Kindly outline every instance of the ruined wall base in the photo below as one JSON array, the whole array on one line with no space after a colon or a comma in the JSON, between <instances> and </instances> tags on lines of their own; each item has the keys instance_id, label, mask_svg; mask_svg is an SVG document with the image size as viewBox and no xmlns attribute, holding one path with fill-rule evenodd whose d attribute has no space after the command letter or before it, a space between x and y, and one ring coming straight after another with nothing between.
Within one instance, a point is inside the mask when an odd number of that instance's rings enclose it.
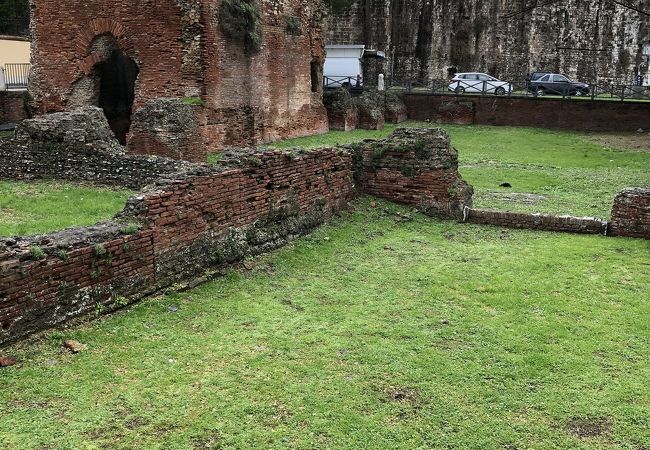
<instances>
[{"instance_id":1,"label":"ruined wall base","mask_svg":"<svg viewBox=\"0 0 650 450\"><path fill-rule=\"evenodd\" d=\"M650 239L650 188L631 188L623 191L616 196L612 213L609 233L614 236L623 236Z\"/></svg>"},{"instance_id":2,"label":"ruined wall base","mask_svg":"<svg viewBox=\"0 0 650 450\"><path fill-rule=\"evenodd\" d=\"M595 218L585 217L561 216L504 211L480 209L469 209L465 211L465 221L476 224L500 226L510 228L526 229L584 234L606 234L608 225L607 221Z\"/></svg>"}]
</instances>

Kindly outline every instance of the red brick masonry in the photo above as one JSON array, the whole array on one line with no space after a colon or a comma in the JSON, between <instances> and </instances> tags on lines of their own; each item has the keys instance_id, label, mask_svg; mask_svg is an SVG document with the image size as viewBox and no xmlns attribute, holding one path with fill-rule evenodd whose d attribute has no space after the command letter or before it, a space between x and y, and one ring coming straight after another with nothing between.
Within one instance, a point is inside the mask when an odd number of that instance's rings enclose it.
<instances>
[{"instance_id":1,"label":"red brick masonry","mask_svg":"<svg viewBox=\"0 0 650 450\"><path fill-rule=\"evenodd\" d=\"M635 131L640 128L647 129L650 125L650 102L600 101L520 98L465 96L414 94L406 94L403 99L407 107L410 119L421 120L429 120L440 123L522 126L531 126L555 129L567 129L591 131Z\"/></svg>"},{"instance_id":2,"label":"red brick masonry","mask_svg":"<svg viewBox=\"0 0 650 450\"><path fill-rule=\"evenodd\" d=\"M218 168L185 165L175 174L161 173L160 185L153 185L130 199L119 220L92 227L68 230L40 237L0 239L0 344L64 322L70 318L98 310L107 312L175 283L200 277L208 267L219 267L278 247L318 226L364 189L378 196L413 205L428 213L457 218L471 193L457 173L457 153L451 148L448 136L439 130L399 130L391 139L349 147L287 152L244 150L227 152ZM58 152L54 146L29 146L24 144L19 153L22 161L40 161L40 152ZM110 154L112 167L144 163L140 157ZM87 175L90 179L124 182L128 172L117 178L92 170ZM79 158L78 153L67 148L59 150L64 157ZM47 176L45 168L39 165L32 175ZM401 160L406 169L402 174L392 169ZM0 158L10 159L13 153L0 151ZM52 164L52 176L61 164ZM138 224L137 230L128 228L128 223ZM93 150L86 148L85 153L91 159ZM137 186L139 178L129 183Z\"/></svg>"},{"instance_id":3,"label":"red brick masonry","mask_svg":"<svg viewBox=\"0 0 650 450\"><path fill-rule=\"evenodd\" d=\"M56 325L80 315L116 309L166 287L199 277L209 268L220 267L278 247L318 226L362 192L414 206L429 214L477 223L533 229L587 233L605 233L608 223L596 219L550 216L471 209L471 188L458 175L458 157L443 130L399 130L390 138L382 141L368 141L354 146L304 151L283 152L244 150L226 152L218 167L151 161L156 166L147 177L126 171L116 174L91 169L86 175L88 179L134 186L154 182L140 194L131 198L117 219L94 227L66 230L44 236L0 239L0 345ZM649 189L628 190L617 197L612 224L612 234L650 238ZM30 172L33 176L47 177L46 167L40 164L42 152L59 153L65 158L103 159L117 171L119 167L147 163L142 157L105 153L85 146L73 152L67 143L64 147L23 144L19 156L23 164L34 161L36 170ZM70 177L75 166L81 179L84 175L83 164L74 164L64 170ZM0 150L0 167L4 167L14 154ZM55 176L62 165L53 158L49 175Z\"/></svg>"},{"instance_id":4,"label":"red brick masonry","mask_svg":"<svg viewBox=\"0 0 650 450\"><path fill-rule=\"evenodd\" d=\"M610 235L643 238L650 239L650 188L630 188L619 193L615 199L610 226Z\"/></svg>"},{"instance_id":5,"label":"red brick masonry","mask_svg":"<svg viewBox=\"0 0 650 450\"><path fill-rule=\"evenodd\" d=\"M606 234L608 223L599 219L587 217L557 216L552 215L524 213L468 208L465 213L466 215L465 220L471 223L493 225L514 228L564 232L587 234Z\"/></svg>"},{"instance_id":6,"label":"red brick masonry","mask_svg":"<svg viewBox=\"0 0 650 450\"><path fill-rule=\"evenodd\" d=\"M27 115L24 104L24 92L0 91L0 124L11 122L12 123L17 123L25 119Z\"/></svg>"}]
</instances>

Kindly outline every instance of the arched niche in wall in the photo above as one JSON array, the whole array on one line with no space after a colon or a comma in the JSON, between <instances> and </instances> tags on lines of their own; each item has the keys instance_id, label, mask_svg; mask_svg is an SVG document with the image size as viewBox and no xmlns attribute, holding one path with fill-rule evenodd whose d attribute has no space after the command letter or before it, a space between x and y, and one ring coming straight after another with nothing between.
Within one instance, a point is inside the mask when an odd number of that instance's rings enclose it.
<instances>
[{"instance_id":1,"label":"arched niche in wall","mask_svg":"<svg viewBox=\"0 0 650 450\"><path fill-rule=\"evenodd\" d=\"M132 54L132 49L124 34L124 28L118 23L108 19L98 19L91 22L88 27L79 37L76 44L81 57L79 65L82 75L73 85L67 104L68 108L92 105L102 108L112 129L121 144L125 144L130 127L136 93L139 70L138 64Z\"/></svg>"}]
</instances>

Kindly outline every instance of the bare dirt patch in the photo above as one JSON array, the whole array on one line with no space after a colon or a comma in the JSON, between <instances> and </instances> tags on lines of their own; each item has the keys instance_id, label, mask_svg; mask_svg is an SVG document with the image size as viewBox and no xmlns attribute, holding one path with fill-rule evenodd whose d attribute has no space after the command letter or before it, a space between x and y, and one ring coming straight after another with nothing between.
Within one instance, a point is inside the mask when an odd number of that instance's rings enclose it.
<instances>
[{"instance_id":1,"label":"bare dirt patch","mask_svg":"<svg viewBox=\"0 0 650 450\"><path fill-rule=\"evenodd\" d=\"M590 418L571 418L566 425L566 429L569 433L577 436L581 438L586 438L599 437L610 433L612 428L613 422L611 417L594 417Z\"/></svg>"},{"instance_id":2,"label":"bare dirt patch","mask_svg":"<svg viewBox=\"0 0 650 450\"><path fill-rule=\"evenodd\" d=\"M650 133L647 129L642 132L608 133L590 133L586 134L587 140L607 148L632 151L645 152L650 152Z\"/></svg>"}]
</instances>

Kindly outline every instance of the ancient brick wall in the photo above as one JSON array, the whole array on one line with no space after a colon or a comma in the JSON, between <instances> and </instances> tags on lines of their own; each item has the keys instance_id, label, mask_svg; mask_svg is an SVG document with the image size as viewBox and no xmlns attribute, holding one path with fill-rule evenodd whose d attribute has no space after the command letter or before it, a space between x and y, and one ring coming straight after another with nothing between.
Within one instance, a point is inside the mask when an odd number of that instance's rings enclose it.
<instances>
[{"instance_id":1,"label":"ancient brick wall","mask_svg":"<svg viewBox=\"0 0 650 450\"><path fill-rule=\"evenodd\" d=\"M357 128L359 117L359 113L355 104L349 91L345 89L337 89L324 92L323 100L327 111L329 126L331 130L347 131L351 131Z\"/></svg>"},{"instance_id":2,"label":"ancient brick wall","mask_svg":"<svg viewBox=\"0 0 650 450\"><path fill-rule=\"evenodd\" d=\"M6 123L8 122L15 123L19 122L27 117L27 113L25 109L24 95L23 92L0 91L0 124Z\"/></svg>"},{"instance_id":3,"label":"ancient brick wall","mask_svg":"<svg viewBox=\"0 0 650 450\"><path fill-rule=\"evenodd\" d=\"M248 54L240 40L225 36L219 14L221 2L212 0L167 0L148 2L90 0L81 9L74 0L39 0L34 6L32 24L34 68L30 88L39 113L101 104L102 68L113 63L111 57L117 49L137 65L133 108L134 132L125 138L134 152L178 157L169 145L154 145L177 131L163 128L142 132L147 123L145 114L137 114L138 110L158 99L195 99L204 105L195 110L196 126L181 139L193 150L180 152L182 157L196 161L204 160L209 152L229 146L251 145L276 139L320 133L328 130L326 114L321 97L321 70L324 57L318 9L306 0L259 1L261 46L258 52ZM111 123L117 134L127 131L131 119L122 116ZM312 84L313 71L318 80ZM288 29L289 19L294 27Z\"/></svg>"},{"instance_id":4,"label":"ancient brick wall","mask_svg":"<svg viewBox=\"0 0 650 450\"><path fill-rule=\"evenodd\" d=\"M361 192L409 205L431 215L502 226L585 233L605 233L607 223L596 219L561 217L471 209L472 189L458 175L458 156L444 130L399 129L388 139L335 148L283 151L227 150L217 166L183 163L169 159L122 155L98 137L110 132L104 118L102 127L73 117L100 114L96 109L60 114L48 120L41 118L21 125L16 138L0 145L0 166L18 167L11 157L26 161L22 167L35 177L75 177L136 187L149 186L129 200L124 209L114 220L92 227L65 230L43 236L0 239L0 345L82 315L114 310L175 283L205 280L206 269L221 267L276 248L314 229ZM648 189L625 192L618 197L614 215L616 234L648 232ZM3 151L4 144L20 146L19 152ZM0 177L14 177L16 171L0 172ZM26 135L37 142L25 142Z\"/></svg>"},{"instance_id":5,"label":"ancient brick wall","mask_svg":"<svg viewBox=\"0 0 650 450\"><path fill-rule=\"evenodd\" d=\"M214 267L240 260L245 256L273 249L321 224L330 214L345 205L355 194L352 169L352 155L347 151L327 149L306 154L238 152L231 160L244 167L227 169L207 175L182 177L132 198L120 218L122 223L110 222L97 227L67 231L34 238L0 239L0 343L101 308L109 309L121 306L176 281L201 276L207 267ZM127 223L140 224L140 231L127 235Z\"/></svg>"},{"instance_id":6,"label":"ancient brick wall","mask_svg":"<svg viewBox=\"0 0 650 450\"><path fill-rule=\"evenodd\" d=\"M646 129L650 123L650 102L593 101L577 101L548 99L487 97L474 97L468 96L461 98L450 96L419 94L406 94L404 98L409 114L409 118L417 120L429 120L440 123L493 125L524 126L592 131L635 131L640 128Z\"/></svg>"},{"instance_id":7,"label":"ancient brick wall","mask_svg":"<svg viewBox=\"0 0 650 450\"><path fill-rule=\"evenodd\" d=\"M457 218L465 203L471 200L471 189L460 180L457 171L457 154L450 146L448 137L440 130L398 130L391 139L350 147L285 152L246 150L226 151L217 167L194 165L154 159L148 177L160 170L161 178L130 200L115 220L93 227L68 230L39 237L0 239L0 344L94 311L107 311L123 306L157 290L182 281L200 278L207 268L223 266L278 247L318 226L362 191L420 208L426 213ZM137 156L121 156L91 143L71 152L69 143L47 145L49 153L61 152L61 156L48 162L55 167L68 157L73 160L62 173L69 172L84 152L107 158L108 171L144 162ZM137 169L112 178L103 171L90 170L84 179L102 179L133 186L143 184L147 176L137 174ZM19 157L34 160L43 155L43 146L25 145ZM398 164L405 167L396 185L381 183L387 177L395 177ZM46 173L42 168L39 174L57 176L55 168ZM170 173L177 163L179 172ZM417 192L409 196L409 188Z\"/></svg>"},{"instance_id":8,"label":"ancient brick wall","mask_svg":"<svg viewBox=\"0 0 650 450\"><path fill-rule=\"evenodd\" d=\"M523 80L526 74L536 70L559 71L585 82L619 81L631 83L637 66L650 85L650 69L642 54L642 46L650 41L650 18L617 2L611 1L587 2L576 0L535 4L521 0L492 1L470 0L358 0L341 13L328 17L327 26L327 44L364 44L371 48L386 52L385 73L396 80L413 79L448 79L450 72L480 71L511 80ZM648 11L647 2L630 2L632 6Z\"/></svg>"},{"instance_id":9,"label":"ancient brick wall","mask_svg":"<svg viewBox=\"0 0 650 450\"><path fill-rule=\"evenodd\" d=\"M465 221L476 224L491 225L513 228L575 233L584 234L606 234L608 222L600 219L585 217L559 216L544 214L521 213L517 212L480 209L468 209L465 213Z\"/></svg>"},{"instance_id":10,"label":"ancient brick wall","mask_svg":"<svg viewBox=\"0 0 650 450\"><path fill-rule=\"evenodd\" d=\"M358 144L357 148L362 150L364 168L361 178L361 184L364 192L396 202L413 206L427 214L450 218L462 218L464 208L472 205L473 188L463 181L458 172L458 152L452 147L448 133L441 130L398 129L386 140Z\"/></svg>"},{"instance_id":11,"label":"ancient brick wall","mask_svg":"<svg viewBox=\"0 0 650 450\"><path fill-rule=\"evenodd\" d=\"M619 193L615 199L609 230L609 234L613 236L624 236L650 239L650 188L630 188Z\"/></svg>"}]
</instances>

